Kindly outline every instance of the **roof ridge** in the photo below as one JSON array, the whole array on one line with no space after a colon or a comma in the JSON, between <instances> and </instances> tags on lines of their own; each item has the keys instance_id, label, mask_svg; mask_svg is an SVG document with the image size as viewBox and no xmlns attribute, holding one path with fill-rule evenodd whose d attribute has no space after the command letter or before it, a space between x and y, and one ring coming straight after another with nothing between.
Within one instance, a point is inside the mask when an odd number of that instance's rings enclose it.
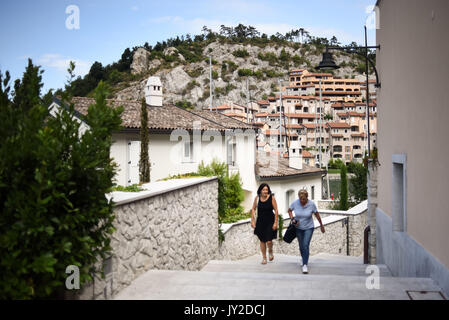
<instances>
[{"instance_id":1,"label":"roof ridge","mask_svg":"<svg viewBox=\"0 0 449 320\"><path fill-rule=\"evenodd\" d=\"M241 121L236 119L223 113L218 113L217 111L217 114L222 114L220 115L230 118L228 119L232 119L232 121L236 121L243 122ZM194 110L197 111L204 111L209 112L209 110ZM251 124L244 123L244 122L242 123L249 126ZM211 121L215 123L213 120L209 120ZM226 129L228 129L227 127Z\"/></svg>"},{"instance_id":2,"label":"roof ridge","mask_svg":"<svg viewBox=\"0 0 449 320\"><path fill-rule=\"evenodd\" d=\"M225 129L229 129L227 128L221 124L218 123L214 121L204 117L189 110L179 107L175 105L172 105L175 107L186 112L190 113L194 115L202 118L208 121L218 125L219 126L224 128Z\"/></svg>"}]
</instances>

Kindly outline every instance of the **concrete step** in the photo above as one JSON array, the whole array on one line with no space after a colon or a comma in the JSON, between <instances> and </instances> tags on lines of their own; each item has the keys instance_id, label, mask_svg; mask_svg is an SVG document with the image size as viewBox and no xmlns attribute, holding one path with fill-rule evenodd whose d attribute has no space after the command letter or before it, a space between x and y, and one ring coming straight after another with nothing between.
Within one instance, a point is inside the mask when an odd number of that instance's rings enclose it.
<instances>
[{"instance_id":1,"label":"concrete step","mask_svg":"<svg viewBox=\"0 0 449 320\"><path fill-rule=\"evenodd\" d=\"M344 265L352 264L353 265L359 265L363 264L363 257L357 257L338 255L322 254L318 254L313 256L310 256L309 261L310 263L315 262L334 264L337 263ZM295 256L280 254L274 254L276 261L281 262L298 262L298 263L302 260L299 255ZM257 262L261 262L262 258L261 254L257 254L240 260L232 260L233 263L240 264L244 264Z\"/></svg>"},{"instance_id":2,"label":"concrete step","mask_svg":"<svg viewBox=\"0 0 449 320\"><path fill-rule=\"evenodd\" d=\"M262 257L259 255L252 256L238 261L214 260L210 261L201 271L210 272L246 272L269 273L302 274L300 263L301 259L298 257L279 254L275 254L275 258L273 262L268 261L266 265L261 264ZM361 276L368 276L373 271L367 270L368 266L361 263L360 259L352 257L338 256L336 257L321 255L310 256L308 267L310 274ZM392 276L386 265L377 265L380 277L390 277Z\"/></svg>"},{"instance_id":3,"label":"concrete step","mask_svg":"<svg viewBox=\"0 0 449 320\"><path fill-rule=\"evenodd\" d=\"M297 261L293 263L289 262L278 263L280 262L269 262L265 265L260 264L260 261L250 264L234 264L228 261L225 262L221 261L212 261L204 267L201 271L208 272L246 272L269 273L292 274L302 274L302 270L300 265ZM325 275L336 275L359 276L367 276L372 273L371 269L368 270L368 265L348 266L344 266L337 264L331 264L309 263L308 268L309 274L318 275L318 274ZM390 277L392 276L388 268L384 265L377 265L380 277Z\"/></svg>"},{"instance_id":4,"label":"concrete step","mask_svg":"<svg viewBox=\"0 0 449 320\"><path fill-rule=\"evenodd\" d=\"M420 291L442 291L430 278L406 278L380 277L379 281L380 289L367 289L367 276L355 276L331 275L263 273L253 272L204 272L151 270L136 279L116 296L117 300L135 299L210 300L255 300L318 299L342 299L347 300L360 299L378 299L383 300L388 299L410 300L405 290Z\"/></svg>"}]
</instances>

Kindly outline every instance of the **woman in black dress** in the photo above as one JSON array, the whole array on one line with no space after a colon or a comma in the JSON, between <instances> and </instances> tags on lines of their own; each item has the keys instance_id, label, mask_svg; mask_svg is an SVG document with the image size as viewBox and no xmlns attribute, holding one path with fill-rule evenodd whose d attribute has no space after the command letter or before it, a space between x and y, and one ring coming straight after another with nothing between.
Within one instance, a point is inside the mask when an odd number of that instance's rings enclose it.
<instances>
[{"instance_id":1,"label":"woman in black dress","mask_svg":"<svg viewBox=\"0 0 449 320\"><path fill-rule=\"evenodd\" d=\"M278 210L276 201L269 188L268 184L264 183L259 186L257 193L259 195L255 197L251 212L252 216L251 221L251 225L254 230L254 234L257 235L260 241L260 247L263 257L262 264L267 264L266 249L268 245L269 259L272 262L274 258L273 253L273 246L272 239L277 239L277 232ZM255 210L257 206L257 222L255 219ZM274 209L275 213L272 213Z\"/></svg>"}]
</instances>

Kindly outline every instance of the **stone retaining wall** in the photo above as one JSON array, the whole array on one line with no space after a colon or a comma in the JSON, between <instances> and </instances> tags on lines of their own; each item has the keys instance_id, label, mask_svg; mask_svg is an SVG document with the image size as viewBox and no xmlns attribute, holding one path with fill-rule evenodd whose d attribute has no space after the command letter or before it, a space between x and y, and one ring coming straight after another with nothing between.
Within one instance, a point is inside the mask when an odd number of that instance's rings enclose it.
<instances>
[{"instance_id":1,"label":"stone retaining wall","mask_svg":"<svg viewBox=\"0 0 449 320\"><path fill-rule=\"evenodd\" d=\"M106 263L106 279L101 279L99 274L95 274L95 281L79 294L78 299L109 299L127 286L140 275L151 269L178 270L199 270L212 259L214 259L218 249L218 178L201 178L198 183L188 185L165 192L159 190L157 195L142 196L142 192L135 195L139 198L135 200L122 201L116 204L114 211L116 216L114 223L116 230L111 239L111 245L113 249L113 255Z\"/></svg>"},{"instance_id":2,"label":"stone retaining wall","mask_svg":"<svg viewBox=\"0 0 449 320\"><path fill-rule=\"evenodd\" d=\"M350 256L359 256L363 255L363 232L367 222L367 210L365 202L347 211L320 210L320 215L325 228L325 234L321 233L318 222L315 222L315 229L312 238L310 249L311 255L323 252L327 253L347 255L348 247ZM251 227L250 219L233 225L225 231L225 241L219 245L219 252L216 259L227 260L238 260L256 254L260 254L259 240ZM299 255L299 246L296 239L290 244L280 241L278 236L278 240L273 240L273 247L274 253L278 253L292 255ZM291 219L284 219L284 232L285 232ZM346 224L347 220L349 224L348 228Z\"/></svg>"}]
</instances>

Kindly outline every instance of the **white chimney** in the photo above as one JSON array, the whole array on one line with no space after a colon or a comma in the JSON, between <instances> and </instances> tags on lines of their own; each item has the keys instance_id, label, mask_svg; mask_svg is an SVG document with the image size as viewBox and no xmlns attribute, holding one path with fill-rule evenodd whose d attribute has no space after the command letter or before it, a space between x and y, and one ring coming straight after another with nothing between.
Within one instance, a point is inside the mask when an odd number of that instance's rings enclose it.
<instances>
[{"instance_id":1,"label":"white chimney","mask_svg":"<svg viewBox=\"0 0 449 320\"><path fill-rule=\"evenodd\" d=\"M163 97L162 92L162 84L160 78L155 76L151 76L150 78L149 76L147 83L145 87L145 99L147 104L151 106L162 106Z\"/></svg>"},{"instance_id":2,"label":"white chimney","mask_svg":"<svg viewBox=\"0 0 449 320\"><path fill-rule=\"evenodd\" d=\"M299 144L299 141L291 141L289 149L289 167L296 169L301 170L303 169L302 164L302 150Z\"/></svg>"}]
</instances>

